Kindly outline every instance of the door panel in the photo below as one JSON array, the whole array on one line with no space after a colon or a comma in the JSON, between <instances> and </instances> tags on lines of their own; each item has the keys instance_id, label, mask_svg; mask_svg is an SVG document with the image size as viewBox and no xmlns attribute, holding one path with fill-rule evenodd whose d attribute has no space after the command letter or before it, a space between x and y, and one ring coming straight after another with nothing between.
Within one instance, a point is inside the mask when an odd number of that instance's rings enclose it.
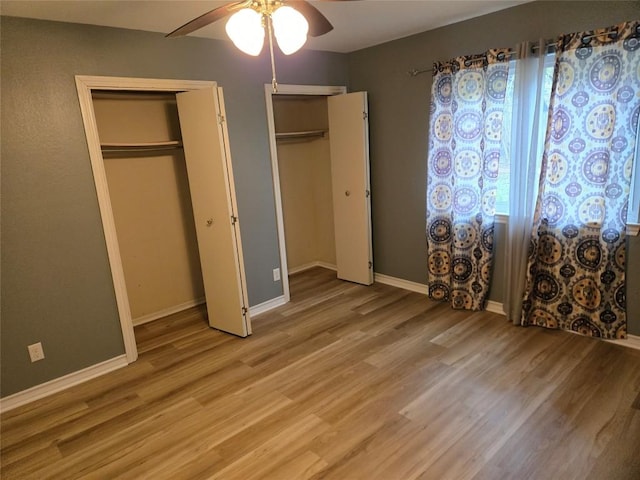
<instances>
[{"instance_id":1,"label":"door panel","mask_svg":"<svg viewBox=\"0 0 640 480\"><path fill-rule=\"evenodd\" d=\"M369 165L368 132L368 112L366 91L328 97L328 104L335 236L337 272L338 278L367 285L373 283Z\"/></svg>"},{"instance_id":2,"label":"door panel","mask_svg":"<svg viewBox=\"0 0 640 480\"><path fill-rule=\"evenodd\" d=\"M176 94L177 102L197 236L210 327L244 337L251 333L250 320L247 307L244 271L236 210L231 163L228 152L224 117L216 89L209 88Z\"/></svg>"}]
</instances>

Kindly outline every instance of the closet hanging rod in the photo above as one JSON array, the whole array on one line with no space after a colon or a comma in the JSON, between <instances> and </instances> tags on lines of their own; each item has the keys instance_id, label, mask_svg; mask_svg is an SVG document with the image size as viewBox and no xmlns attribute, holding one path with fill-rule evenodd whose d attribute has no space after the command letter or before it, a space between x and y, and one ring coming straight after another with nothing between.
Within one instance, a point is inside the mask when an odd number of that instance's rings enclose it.
<instances>
[{"instance_id":1,"label":"closet hanging rod","mask_svg":"<svg viewBox=\"0 0 640 480\"><path fill-rule=\"evenodd\" d=\"M309 131L289 132L275 133L276 139L309 139L317 137L324 137L327 131L328 130L311 130Z\"/></svg>"},{"instance_id":2,"label":"closet hanging rod","mask_svg":"<svg viewBox=\"0 0 640 480\"><path fill-rule=\"evenodd\" d=\"M614 36L614 37L618 35L618 30L614 28L610 30L583 36L580 40L584 43L593 38L605 35L608 36ZM432 72L433 68L424 68L420 69L412 69L407 72L410 76L414 77L423 73ZM557 41L551 40L547 40L545 44L545 48L550 50L553 46L555 48ZM536 44L531 47L531 51L535 51L540 49L540 45L536 43ZM478 55L473 57L470 61L475 61L479 59L483 58L483 55ZM516 51L510 50L508 53L510 57L516 55Z\"/></svg>"},{"instance_id":3,"label":"closet hanging rod","mask_svg":"<svg viewBox=\"0 0 640 480\"><path fill-rule=\"evenodd\" d=\"M122 153L133 153L156 152L179 150L182 150L182 146L174 146L172 147L160 147L138 148L114 148L102 149L103 154Z\"/></svg>"},{"instance_id":4,"label":"closet hanging rod","mask_svg":"<svg viewBox=\"0 0 640 480\"><path fill-rule=\"evenodd\" d=\"M146 142L106 142L101 144L101 149L105 152L133 152L148 151L169 150L182 148L182 141L174 141Z\"/></svg>"}]
</instances>

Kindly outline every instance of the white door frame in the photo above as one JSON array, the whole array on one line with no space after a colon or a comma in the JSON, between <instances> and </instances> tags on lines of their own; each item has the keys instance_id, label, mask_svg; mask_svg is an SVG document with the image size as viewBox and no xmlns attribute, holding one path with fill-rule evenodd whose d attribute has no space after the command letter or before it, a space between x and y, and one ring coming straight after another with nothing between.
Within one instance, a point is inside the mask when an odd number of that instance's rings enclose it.
<instances>
[{"instance_id":1,"label":"white door frame","mask_svg":"<svg viewBox=\"0 0 640 480\"><path fill-rule=\"evenodd\" d=\"M284 230L284 224L280 181L277 152L273 106L273 95L306 95L323 96L338 95L347 93L346 86L295 85L291 84L278 84L278 92L274 92L271 84L264 84L266 105L272 173L278 237L279 244L282 286L285 304L290 301L290 292L288 276L288 267L286 253L286 244Z\"/></svg>"},{"instance_id":2,"label":"white door frame","mask_svg":"<svg viewBox=\"0 0 640 480\"><path fill-rule=\"evenodd\" d=\"M119 77L87 76L77 75L75 79L87 141L101 217L119 316L126 356L128 364L134 362L138 356L131 313L117 236L100 143L92 98L92 91L108 90L143 91L174 93L205 88L216 88L216 82L206 81L171 80Z\"/></svg>"}]
</instances>

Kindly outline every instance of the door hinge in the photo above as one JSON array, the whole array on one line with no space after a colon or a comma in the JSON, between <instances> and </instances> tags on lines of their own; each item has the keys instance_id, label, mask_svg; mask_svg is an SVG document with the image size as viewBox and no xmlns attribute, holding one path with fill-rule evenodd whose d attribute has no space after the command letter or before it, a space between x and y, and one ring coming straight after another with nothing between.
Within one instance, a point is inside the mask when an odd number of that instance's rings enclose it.
<instances>
[{"instance_id":1,"label":"door hinge","mask_svg":"<svg viewBox=\"0 0 640 480\"><path fill-rule=\"evenodd\" d=\"M368 112L364 111L363 112L363 118L364 120L368 119Z\"/></svg>"},{"instance_id":2,"label":"door hinge","mask_svg":"<svg viewBox=\"0 0 640 480\"><path fill-rule=\"evenodd\" d=\"M372 261L369 261L368 264L368 268L371 269L372 269L373 265Z\"/></svg>"},{"instance_id":3,"label":"door hinge","mask_svg":"<svg viewBox=\"0 0 640 480\"><path fill-rule=\"evenodd\" d=\"M238 219L236 216L232 215L231 217L231 221L232 225L235 225L237 223Z\"/></svg>"},{"instance_id":4,"label":"door hinge","mask_svg":"<svg viewBox=\"0 0 640 480\"><path fill-rule=\"evenodd\" d=\"M225 122L225 118L222 114L218 114L218 123L221 124Z\"/></svg>"},{"instance_id":5,"label":"door hinge","mask_svg":"<svg viewBox=\"0 0 640 480\"><path fill-rule=\"evenodd\" d=\"M365 190L365 196L366 198L370 197L370 190L366 189L368 190Z\"/></svg>"},{"instance_id":6,"label":"door hinge","mask_svg":"<svg viewBox=\"0 0 640 480\"><path fill-rule=\"evenodd\" d=\"M241 312L242 310L242 315L245 316L246 316L247 312L248 314L248 310L247 308L243 306Z\"/></svg>"}]
</instances>

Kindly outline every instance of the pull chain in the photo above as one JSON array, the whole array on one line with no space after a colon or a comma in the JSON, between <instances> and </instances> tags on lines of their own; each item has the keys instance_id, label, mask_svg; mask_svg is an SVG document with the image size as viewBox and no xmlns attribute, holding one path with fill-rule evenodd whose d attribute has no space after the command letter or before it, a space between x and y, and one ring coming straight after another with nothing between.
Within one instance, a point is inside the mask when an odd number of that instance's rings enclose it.
<instances>
[{"instance_id":1,"label":"pull chain","mask_svg":"<svg viewBox=\"0 0 640 480\"><path fill-rule=\"evenodd\" d=\"M273 93L277 93L277 85L275 63L273 45L272 22L271 16L267 14L267 22L269 41L270 54L272 71L272 85Z\"/></svg>"}]
</instances>

